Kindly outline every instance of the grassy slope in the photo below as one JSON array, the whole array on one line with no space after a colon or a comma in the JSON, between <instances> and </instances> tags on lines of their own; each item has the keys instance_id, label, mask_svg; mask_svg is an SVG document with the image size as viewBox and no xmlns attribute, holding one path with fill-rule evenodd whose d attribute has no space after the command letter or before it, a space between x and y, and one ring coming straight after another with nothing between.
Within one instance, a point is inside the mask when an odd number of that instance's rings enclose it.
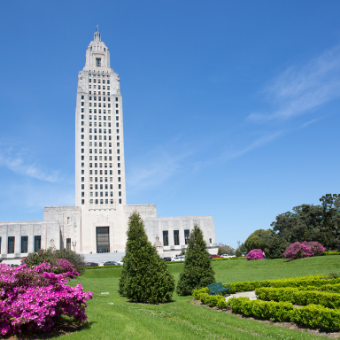
<instances>
[{"instance_id":1,"label":"grassy slope","mask_svg":"<svg viewBox=\"0 0 340 340\"><path fill-rule=\"evenodd\" d=\"M174 302L162 305L152 305L129 303L117 293L120 268L89 270L78 280L73 280L72 285L80 282L86 291L92 290L95 296L88 304L87 313L91 323L88 328L68 336L69 339L246 339L320 339L325 338L306 333L263 324L255 321L238 318L232 315L192 304L192 298L174 295ZM213 265L216 275L216 280L224 283L231 282L280 278L316 274L328 274L332 271L340 272L340 256L323 256L325 257L310 258L285 263L281 260L247 261L241 260L219 261L213 261ZM169 268L177 280L184 264L172 264ZM109 295L101 295L100 292L109 292ZM111 301L115 305L108 305Z\"/></svg>"}]
</instances>

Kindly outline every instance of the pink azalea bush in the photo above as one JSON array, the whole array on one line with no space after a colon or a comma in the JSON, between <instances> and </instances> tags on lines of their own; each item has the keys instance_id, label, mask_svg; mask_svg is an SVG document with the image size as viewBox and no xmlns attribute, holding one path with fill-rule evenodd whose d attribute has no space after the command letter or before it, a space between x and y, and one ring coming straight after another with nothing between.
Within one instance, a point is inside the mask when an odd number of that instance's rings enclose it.
<instances>
[{"instance_id":1,"label":"pink azalea bush","mask_svg":"<svg viewBox=\"0 0 340 340\"><path fill-rule=\"evenodd\" d=\"M264 258L263 253L264 252L260 249L254 249L252 250L248 253L246 257L247 257L247 260L260 260Z\"/></svg>"},{"instance_id":2,"label":"pink azalea bush","mask_svg":"<svg viewBox=\"0 0 340 340\"><path fill-rule=\"evenodd\" d=\"M305 241L301 243L300 242L296 242L289 245L283 255L283 257L288 259L288 261L295 259L321 255L326 249L326 248L322 246L319 242L309 242Z\"/></svg>"},{"instance_id":3,"label":"pink azalea bush","mask_svg":"<svg viewBox=\"0 0 340 340\"><path fill-rule=\"evenodd\" d=\"M36 331L49 331L54 325L56 320L63 315L71 317L81 325L88 319L85 313L86 301L92 298L92 292L87 293L83 291L81 284L71 287L67 285L67 280L74 277L79 276L70 262L66 260L62 260L57 262L56 266L49 264L43 263L31 269L24 264L13 269L5 264L0 264L0 331L3 336L12 333L20 333L25 330ZM65 270L58 274L61 270Z\"/></svg>"}]
</instances>

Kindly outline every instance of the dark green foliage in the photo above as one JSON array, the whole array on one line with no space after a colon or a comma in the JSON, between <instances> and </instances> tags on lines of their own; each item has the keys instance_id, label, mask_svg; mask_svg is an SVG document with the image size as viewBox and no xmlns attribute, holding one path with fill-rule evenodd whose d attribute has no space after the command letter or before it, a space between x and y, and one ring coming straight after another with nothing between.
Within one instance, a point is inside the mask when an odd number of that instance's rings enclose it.
<instances>
[{"instance_id":1,"label":"dark green foliage","mask_svg":"<svg viewBox=\"0 0 340 340\"><path fill-rule=\"evenodd\" d=\"M268 242L266 238L266 235L271 235L272 233L271 229L266 230L262 229L255 230L246 240L244 243L248 253L250 251L253 249L260 249L264 251L267 246Z\"/></svg>"},{"instance_id":2,"label":"dark green foliage","mask_svg":"<svg viewBox=\"0 0 340 340\"><path fill-rule=\"evenodd\" d=\"M41 249L37 252L28 254L28 256L23 261L27 266L31 268L40 264L44 262L54 264L56 259L65 259L72 263L75 268L80 274L84 274L85 266L84 258L82 255L78 254L71 250L64 249L58 250L53 250L52 248L46 249L48 250Z\"/></svg>"},{"instance_id":3,"label":"dark green foliage","mask_svg":"<svg viewBox=\"0 0 340 340\"><path fill-rule=\"evenodd\" d=\"M266 230L261 229L257 230L248 237L244 244L248 252L253 249L260 249L265 252L267 258L281 258L286 249L289 244L285 239L279 236L274 232L270 229Z\"/></svg>"},{"instance_id":4,"label":"dark green foliage","mask_svg":"<svg viewBox=\"0 0 340 340\"><path fill-rule=\"evenodd\" d=\"M206 244L203 238L203 235L201 230L196 224L190 234L189 239L183 271L180 275L179 280L177 287L177 293L183 296L192 294L192 290L204 287L210 284L215 283L214 272L211 265L211 261L209 258L209 253L206 249Z\"/></svg>"},{"instance_id":5,"label":"dark green foliage","mask_svg":"<svg viewBox=\"0 0 340 340\"><path fill-rule=\"evenodd\" d=\"M160 258L156 250L148 240L147 236L144 229L144 225L139 213L135 212L129 217L129 226L127 234L128 238L126 246L126 254L123 260L123 264L122 273L119 284L119 293L134 302L155 303L160 303L167 302L172 300L172 296L175 286L174 278L170 273L164 260Z\"/></svg>"},{"instance_id":6,"label":"dark green foliage","mask_svg":"<svg viewBox=\"0 0 340 340\"><path fill-rule=\"evenodd\" d=\"M313 205L305 204L292 208L293 212L288 212L278 215L275 220L271 225L278 236L282 237L289 243L308 241L317 241L328 248L339 249L340 245L340 194L326 194L319 199L322 205Z\"/></svg>"}]
</instances>

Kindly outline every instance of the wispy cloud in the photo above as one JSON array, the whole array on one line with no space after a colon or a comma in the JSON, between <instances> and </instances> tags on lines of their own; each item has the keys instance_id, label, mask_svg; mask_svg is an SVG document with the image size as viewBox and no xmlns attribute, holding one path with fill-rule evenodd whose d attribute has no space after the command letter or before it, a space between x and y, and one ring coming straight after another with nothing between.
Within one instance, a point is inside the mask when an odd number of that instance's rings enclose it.
<instances>
[{"instance_id":1,"label":"wispy cloud","mask_svg":"<svg viewBox=\"0 0 340 340\"><path fill-rule=\"evenodd\" d=\"M179 171L183 167L183 163L185 163L187 158L195 151L189 147L183 147L182 150L178 150L182 142L172 140L172 141L161 146L156 147L147 154L143 154L143 158L138 159L128 168L129 170L127 174L127 185L130 190L136 191L147 188L155 187L165 181Z\"/></svg>"},{"instance_id":2,"label":"wispy cloud","mask_svg":"<svg viewBox=\"0 0 340 340\"><path fill-rule=\"evenodd\" d=\"M36 164L25 161L25 157L23 156L22 152L16 153L15 154L11 148L0 148L0 166L7 168L12 171L21 175L26 176L37 179L42 181L51 182L57 182L59 179L59 175L57 171L51 171L47 172L42 170Z\"/></svg>"},{"instance_id":3,"label":"wispy cloud","mask_svg":"<svg viewBox=\"0 0 340 340\"><path fill-rule=\"evenodd\" d=\"M282 131L280 131L262 136L249 143L248 145L238 150L224 153L221 157L222 160L227 161L240 157L254 150L262 147L270 143L278 138L282 136L286 133L283 129Z\"/></svg>"},{"instance_id":4,"label":"wispy cloud","mask_svg":"<svg viewBox=\"0 0 340 340\"><path fill-rule=\"evenodd\" d=\"M309 112L334 99L340 97L340 46L337 46L315 59L311 61L306 65L301 67L294 66L289 68L284 72L270 85L265 89L264 94L272 101L274 108L271 113L253 113L248 116L248 120L252 121L261 122L270 121L276 119L287 119Z\"/></svg>"}]
</instances>

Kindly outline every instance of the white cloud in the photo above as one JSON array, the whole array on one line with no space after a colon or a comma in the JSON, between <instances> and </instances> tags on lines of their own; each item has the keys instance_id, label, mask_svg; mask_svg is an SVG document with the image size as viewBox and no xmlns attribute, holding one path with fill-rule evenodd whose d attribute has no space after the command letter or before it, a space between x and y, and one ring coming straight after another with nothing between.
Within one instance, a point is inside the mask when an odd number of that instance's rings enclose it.
<instances>
[{"instance_id":1,"label":"white cloud","mask_svg":"<svg viewBox=\"0 0 340 340\"><path fill-rule=\"evenodd\" d=\"M284 135L286 132L282 130L277 132L265 135L258 138L253 141L246 146L235 151L229 151L224 153L220 158L220 160L225 161L229 161L236 158L240 157L254 150L262 147L270 143L280 137Z\"/></svg>"},{"instance_id":2,"label":"white cloud","mask_svg":"<svg viewBox=\"0 0 340 340\"><path fill-rule=\"evenodd\" d=\"M0 166L7 168L12 171L16 173L43 181L51 182L53 183L59 181L59 176L57 171L46 172L38 168L35 164L31 163L25 161L23 155L19 153L14 155L12 149L8 148L0 148Z\"/></svg>"},{"instance_id":3,"label":"white cloud","mask_svg":"<svg viewBox=\"0 0 340 340\"><path fill-rule=\"evenodd\" d=\"M309 112L334 99L340 97L340 46L338 46L311 61L306 65L302 67L290 67L284 72L269 86L264 91L265 95L273 102L274 108L273 112L268 114L262 113L253 113L248 116L248 120L260 122L269 121L276 119L287 119Z\"/></svg>"}]
</instances>

